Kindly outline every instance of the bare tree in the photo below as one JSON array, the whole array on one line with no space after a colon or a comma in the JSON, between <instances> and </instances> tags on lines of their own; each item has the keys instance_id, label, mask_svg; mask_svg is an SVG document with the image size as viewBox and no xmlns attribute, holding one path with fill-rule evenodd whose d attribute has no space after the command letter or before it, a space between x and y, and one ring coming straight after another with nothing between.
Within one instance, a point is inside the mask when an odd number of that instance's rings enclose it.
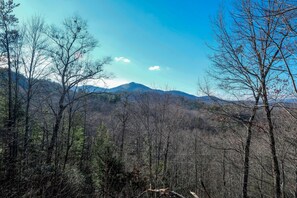
<instances>
[{"instance_id":1,"label":"bare tree","mask_svg":"<svg viewBox=\"0 0 297 198\"><path fill-rule=\"evenodd\" d=\"M47 163L51 163L52 156L59 132L64 111L68 105L80 99L84 95L78 95L75 88L84 82L91 79L99 79L105 77L103 73L103 66L110 62L110 58L105 58L100 61L93 61L90 56L92 51L97 47L97 41L92 37L88 31L86 22L79 17L75 16L65 20L62 29L54 26L49 27L47 34L51 42L49 54L52 64L51 69L53 76L60 85L58 103L57 107L51 106L52 111L55 117L53 131L47 154ZM67 93L72 92L73 96L71 100L67 100Z\"/></svg>"},{"instance_id":2,"label":"bare tree","mask_svg":"<svg viewBox=\"0 0 297 198\"><path fill-rule=\"evenodd\" d=\"M121 101L119 106L116 110L116 118L118 119L121 126L120 127L120 159L123 160L124 158L124 151L126 136L126 134L128 130L128 126L130 119L131 115L130 111L130 101L129 101L131 97L129 94L130 93L125 93L121 95Z\"/></svg>"},{"instance_id":3,"label":"bare tree","mask_svg":"<svg viewBox=\"0 0 297 198\"><path fill-rule=\"evenodd\" d=\"M281 47L287 36L286 32L279 32L277 28L281 25L279 18L267 12L273 13L282 9L283 3L276 1L256 1L242 0L236 4L234 11L231 14L230 25L228 26L223 19L222 15L219 16L216 23L216 35L218 46L214 54L211 58L214 64L215 73L220 75L213 75L220 83L220 87L234 94L238 97L252 98L253 104L248 106L251 110L249 118L245 119L239 118L239 121L245 124L247 131L247 135L244 152L244 166L242 196L247 198L248 196L249 161L252 132L254 120L259 107L260 98L263 103L263 109L266 113L267 128L264 130L269 134L270 140L270 148L273 165L275 197L281 197L281 182L279 164L276 152L275 136L273 123L271 113L272 107L269 101L274 94L278 94L279 90L268 91L272 86L278 82L277 78L283 72L278 70L280 62L279 57L280 53L278 49L274 47L273 41L276 41ZM246 94L245 97L242 93Z\"/></svg>"},{"instance_id":4,"label":"bare tree","mask_svg":"<svg viewBox=\"0 0 297 198\"><path fill-rule=\"evenodd\" d=\"M43 19L35 16L31 18L28 22L24 24L23 33L22 31L23 37L23 45L21 57L22 71L27 80L25 88L25 130L23 139L24 139L23 151L24 153L24 159L28 160L27 159L29 143L31 138L31 131L30 133L32 127L31 122L31 115L30 110L33 96L35 95L38 87L38 82L45 74L45 69L48 65L46 56L45 51L47 43L44 33L45 27Z\"/></svg>"},{"instance_id":5,"label":"bare tree","mask_svg":"<svg viewBox=\"0 0 297 198\"><path fill-rule=\"evenodd\" d=\"M14 121L13 114L13 85L12 87L13 82L12 78L13 56L13 51L12 47L14 42L18 39L18 33L17 28L18 20L13 13L14 9L20 4L16 4L11 0L7 1L1 0L0 3L0 34L1 62L3 62L8 69L7 71L8 79L8 92L7 96L8 104L8 114L6 126L7 130L7 134L6 134L9 147L9 153L7 175L8 178L12 177L13 178L15 174L15 170L14 169L15 165L15 161L17 157L17 144L16 135L13 130L13 124L14 126L13 119Z\"/></svg>"}]
</instances>

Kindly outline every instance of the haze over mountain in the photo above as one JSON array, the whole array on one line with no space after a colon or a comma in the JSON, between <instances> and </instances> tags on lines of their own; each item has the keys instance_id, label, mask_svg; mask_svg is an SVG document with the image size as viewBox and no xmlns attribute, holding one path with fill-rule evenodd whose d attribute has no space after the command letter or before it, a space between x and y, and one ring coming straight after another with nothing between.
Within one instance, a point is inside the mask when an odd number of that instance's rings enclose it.
<instances>
[{"instance_id":1,"label":"haze over mountain","mask_svg":"<svg viewBox=\"0 0 297 198\"><path fill-rule=\"evenodd\" d=\"M82 89L89 92L95 92L100 93L98 92L115 93L120 93L124 92L135 93L146 93L144 92L152 93L165 94L169 94L176 97L181 97L188 100L198 100L202 102L206 102L208 103L213 101L214 100L218 100L218 98L206 96L202 96L200 97L193 95L177 90L170 90L166 91L158 89L154 89L139 83L133 82L125 84L112 88L106 88L89 85L82 86L81 89Z\"/></svg>"},{"instance_id":2,"label":"haze over mountain","mask_svg":"<svg viewBox=\"0 0 297 198\"><path fill-rule=\"evenodd\" d=\"M158 89L154 89L139 83L133 82L129 82L131 83L124 84L111 88L106 88L90 85L86 85L81 87L80 89L89 92L101 93L99 92L112 93L117 94L125 92L132 93L152 93L165 94L169 94L175 97L179 97L188 100L195 100L206 103L210 103L219 102L222 104L226 102L226 100L212 96L196 96L182 91L176 90L170 90L166 91ZM296 103L297 99L294 97L287 97L289 98L284 98L276 100L271 100L271 103L280 103L278 102L290 104L291 103ZM244 101L243 99L242 102Z\"/></svg>"}]
</instances>

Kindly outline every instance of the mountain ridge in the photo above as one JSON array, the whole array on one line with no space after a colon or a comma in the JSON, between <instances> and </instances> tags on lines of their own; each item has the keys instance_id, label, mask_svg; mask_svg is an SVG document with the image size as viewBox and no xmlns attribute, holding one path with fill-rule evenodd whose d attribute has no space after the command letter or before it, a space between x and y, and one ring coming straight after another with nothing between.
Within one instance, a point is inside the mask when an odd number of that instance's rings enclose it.
<instances>
[{"instance_id":1,"label":"mountain ridge","mask_svg":"<svg viewBox=\"0 0 297 198\"><path fill-rule=\"evenodd\" d=\"M154 89L139 83L133 82L129 82L131 83L124 84L111 88L104 88L96 86L91 85L87 85L81 86L81 90L83 90L89 92L94 92L101 93L99 92L112 93L121 93L125 92L132 93L146 93L146 92L150 93L169 94L178 97L180 97L191 100L200 100L200 101L208 103L213 101L217 99L217 100L221 100L220 99L212 96L201 96L201 97L190 94L182 91L176 90L170 90L166 91L158 89Z\"/></svg>"}]
</instances>

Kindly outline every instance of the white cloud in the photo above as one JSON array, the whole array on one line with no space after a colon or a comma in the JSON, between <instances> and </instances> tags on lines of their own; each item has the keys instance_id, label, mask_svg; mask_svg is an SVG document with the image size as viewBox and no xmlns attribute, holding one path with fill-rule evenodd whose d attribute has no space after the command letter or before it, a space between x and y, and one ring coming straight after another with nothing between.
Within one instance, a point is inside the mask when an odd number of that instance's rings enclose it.
<instances>
[{"instance_id":1,"label":"white cloud","mask_svg":"<svg viewBox=\"0 0 297 198\"><path fill-rule=\"evenodd\" d=\"M161 69L160 66L150 66L148 69L148 70L153 71L159 71Z\"/></svg>"},{"instance_id":2,"label":"white cloud","mask_svg":"<svg viewBox=\"0 0 297 198\"><path fill-rule=\"evenodd\" d=\"M117 62L130 63L131 62L128 58L122 57L115 57L115 61Z\"/></svg>"}]
</instances>

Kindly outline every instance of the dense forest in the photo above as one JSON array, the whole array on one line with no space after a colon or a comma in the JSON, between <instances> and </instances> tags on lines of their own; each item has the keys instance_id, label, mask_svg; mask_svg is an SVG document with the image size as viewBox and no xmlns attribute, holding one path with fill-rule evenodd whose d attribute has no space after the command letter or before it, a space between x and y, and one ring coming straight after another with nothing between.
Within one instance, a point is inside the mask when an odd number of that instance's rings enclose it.
<instances>
[{"instance_id":1,"label":"dense forest","mask_svg":"<svg viewBox=\"0 0 297 198\"><path fill-rule=\"evenodd\" d=\"M296 59L297 17L297 2L288 0L246 0L234 1L228 10L221 9L212 21L216 42L210 59L212 63L209 74L211 82L200 83L199 89L212 100L208 102L180 97L168 93L148 92L142 91L109 93L105 92L93 92L85 88L88 83L103 80L110 77L103 68L112 62L110 57L98 58L98 54L94 55L94 51L98 46L98 42L88 30L87 22L77 15L64 19L61 24L47 24L41 17L33 17L22 24L13 12L23 7L12 0L0 0L0 6L0 167L0 197L152 197L180 197L209 198L254 197L297 198L297 107L296 103L297 85ZM212 97L218 89L232 100L227 100ZM214 92L211 84L217 84Z\"/></svg>"}]
</instances>

